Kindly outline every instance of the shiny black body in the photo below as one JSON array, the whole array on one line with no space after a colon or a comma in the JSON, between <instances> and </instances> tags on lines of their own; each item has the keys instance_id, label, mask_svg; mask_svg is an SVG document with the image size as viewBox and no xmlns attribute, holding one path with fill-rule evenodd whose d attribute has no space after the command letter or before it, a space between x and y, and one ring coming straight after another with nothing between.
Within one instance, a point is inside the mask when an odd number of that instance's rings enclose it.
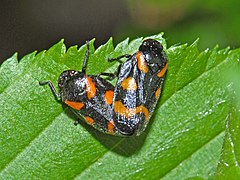
<instances>
[{"instance_id":1,"label":"shiny black body","mask_svg":"<svg viewBox=\"0 0 240 180\"><path fill-rule=\"evenodd\" d=\"M148 39L143 41L138 51L132 55L125 55L118 58L127 57L128 59L123 63L120 66L118 74L103 73L100 75L109 75L110 77L117 76L117 81L115 86L98 75L86 75L86 67L89 51L89 45L87 50L82 71L69 70L65 71L60 75L58 83L60 93L58 94L50 81L40 82L40 85L48 84L56 96L73 110L75 114L81 117L89 124L102 132L114 135L126 136L130 136L134 134L139 135L143 132L147 125L154 110L160 94L168 63L168 60L162 46L158 41L152 39Z\"/></svg>"},{"instance_id":2,"label":"shiny black body","mask_svg":"<svg viewBox=\"0 0 240 180\"><path fill-rule=\"evenodd\" d=\"M158 98L155 97L155 93L160 86L161 88L164 81L164 76L160 78L156 75L168 64L168 60L166 55L161 44L155 40L149 39L144 41L140 47L138 52L132 55L127 61L123 63L120 70L114 92L114 96L113 107L115 101L119 100L123 103L125 107L129 109L138 107L142 105L146 107L151 115L156 105ZM146 127L148 123L149 119L147 120L143 113L139 113L129 118L127 118L116 113L114 113L113 116L114 122L120 132L130 135L135 133L140 134ZM123 90L121 86L122 81L129 77L135 78L138 87L136 91L130 90ZM149 70L146 74L138 68L136 59L137 53L141 53L147 64Z\"/></svg>"}]
</instances>

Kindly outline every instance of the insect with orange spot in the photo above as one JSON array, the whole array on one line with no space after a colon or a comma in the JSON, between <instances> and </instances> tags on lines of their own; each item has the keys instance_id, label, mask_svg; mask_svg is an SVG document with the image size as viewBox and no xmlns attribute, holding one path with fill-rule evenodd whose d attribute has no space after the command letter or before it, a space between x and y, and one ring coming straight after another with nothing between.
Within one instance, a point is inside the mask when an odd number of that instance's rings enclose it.
<instances>
[{"instance_id":1,"label":"insect with orange spot","mask_svg":"<svg viewBox=\"0 0 240 180\"><path fill-rule=\"evenodd\" d=\"M157 41L152 39L145 39L137 52L132 55L124 55L111 60L118 60L122 58L128 58L125 62L120 65L119 72L115 74L107 73L101 73L97 75L86 75L86 68L87 62L89 55L89 45L87 41L87 49L83 64L82 71L68 70L64 71L60 76L58 82L58 86L60 90L59 95L51 82L51 81L38 82L41 85L48 84L55 96L72 109L74 113L81 117L86 122L97 129L105 133L123 136L140 135L145 129L155 108L157 102L159 98L164 80L168 64L168 59L161 44ZM116 77L117 81L115 86L99 76L109 76L112 78ZM76 124L79 122L77 119Z\"/></svg>"}]
</instances>

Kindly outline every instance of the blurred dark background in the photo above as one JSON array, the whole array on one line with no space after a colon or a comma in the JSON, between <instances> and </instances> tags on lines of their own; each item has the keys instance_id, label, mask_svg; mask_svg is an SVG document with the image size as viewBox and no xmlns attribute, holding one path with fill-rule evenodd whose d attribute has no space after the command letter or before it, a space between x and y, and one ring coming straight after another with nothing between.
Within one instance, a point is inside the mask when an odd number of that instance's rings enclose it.
<instances>
[{"instance_id":1,"label":"blurred dark background","mask_svg":"<svg viewBox=\"0 0 240 180\"><path fill-rule=\"evenodd\" d=\"M41 1L33 0L23 0L19 1L10 0L6 1L1 1L0 10L0 63L11 56L14 52L18 52L19 59L25 55L35 50L41 51L48 48L64 37L67 47L78 44L80 46L88 39L96 38L95 46L97 47L106 42L112 35L115 44L123 40L128 37L132 39L137 37L155 34L161 32L165 32L165 37L169 46L178 43L191 43L199 37L200 41L199 45L200 49L211 48L217 44L222 48L229 46L232 48L236 48L240 46L240 25L239 21L240 13L240 0L181 0L177 1L171 0L75 0L68 1L58 0Z\"/></svg>"}]
</instances>

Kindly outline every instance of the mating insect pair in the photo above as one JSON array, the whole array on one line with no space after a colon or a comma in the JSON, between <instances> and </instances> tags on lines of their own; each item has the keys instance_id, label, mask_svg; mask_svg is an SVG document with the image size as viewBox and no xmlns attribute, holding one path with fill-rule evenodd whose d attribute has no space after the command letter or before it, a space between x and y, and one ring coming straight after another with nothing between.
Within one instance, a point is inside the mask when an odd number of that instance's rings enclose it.
<instances>
[{"instance_id":1,"label":"mating insect pair","mask_svg":"<svg viewBox=\"0 0 240 180\"><path fill-rule=\"evenodd\" d=\"M87 49L83 64L82 71L68 70L64 71L60 76L58 82L58 86L60 90L59 95L53 85L50 81L39 82L40 85L48 84L56 97L69 106L73 111L76 114L86 121L86 122L102 132L114 135L129 136L134 134L139 135L146 127L153 112L160 95L165 73L168 66L168 60L162 46L158 41L152 39L148 39L143 41L137 52L132 55L124 55L114 59L114 60L118 60L124 57L128 59L120 65L118 74L102 73L98 75L86 75L86 68L87 62L89 55L89 45L87 41ZM113 77L117 77L117 81L115 86L106 80L100 77L101 75Z\"/></svg>"}]
</instances>

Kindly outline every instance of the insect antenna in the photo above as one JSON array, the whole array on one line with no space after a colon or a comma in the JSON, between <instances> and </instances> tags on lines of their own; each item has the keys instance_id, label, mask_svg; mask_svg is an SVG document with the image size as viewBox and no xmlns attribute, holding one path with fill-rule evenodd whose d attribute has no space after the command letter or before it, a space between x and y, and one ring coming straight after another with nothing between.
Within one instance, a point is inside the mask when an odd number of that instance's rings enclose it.
<instances>
[{"instance_id":1,"label":"insect antenna","mask_svg":"<svg viewBox=\"0 0 240 180\"><path fill-rule=\"evenodd\" d=\"M89 45L89 41L86 41L87 50L86 51L83 64L82 71L85 75L86 73L86 69L87 63L89 56L90 49Z\"/></svg>"}]
</instances>

